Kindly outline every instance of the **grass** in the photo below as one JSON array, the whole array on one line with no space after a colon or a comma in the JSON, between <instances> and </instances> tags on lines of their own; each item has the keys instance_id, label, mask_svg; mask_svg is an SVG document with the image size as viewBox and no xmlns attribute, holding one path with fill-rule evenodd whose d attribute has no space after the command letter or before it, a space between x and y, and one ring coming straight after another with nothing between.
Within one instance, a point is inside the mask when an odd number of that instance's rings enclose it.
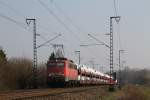
<instances>
[{"instance_id":1,"label":"grass","mask_svg":"<svg viewBox=\"0 0 150 100\"><path fill-rule=\"evenodd\" d=\"M138 88L142 89L140 90L143 91L144 94L147 98L147 100L150 100L150 85L145 85Z\"/></svg>"},{"instance_id":2,"label":"grass","mask_svg":"<svg viewBox=\"0 0 150 100\"><path fill-rule=\"evenodd\" d=\"M103 99L104 100L150 100L150 86L140 86L128 85L124 87L123 88L122 90L118 90L114 92L110 93L108 93L110 94Z\"/></svg>"}]
</instances>

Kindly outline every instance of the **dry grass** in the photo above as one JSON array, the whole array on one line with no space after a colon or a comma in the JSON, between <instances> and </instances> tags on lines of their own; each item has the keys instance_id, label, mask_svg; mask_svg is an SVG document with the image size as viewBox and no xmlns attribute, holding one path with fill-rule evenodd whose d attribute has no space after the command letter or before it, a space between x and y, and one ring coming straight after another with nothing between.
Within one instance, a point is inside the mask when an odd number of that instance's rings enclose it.
<instances>
[{"instance_id":1,"label":"dry grass","mask_svg":"<svg viewBox=\"0 0 150 100\"><path fill-rule=\"evenodd\" d=\"M116 99L119 100L148 100L147 96L144 94L143 90L137 87L138 86L129 85L127 86L125 86L122 91L117 92L115 95Z\"/></svg>"}]
</instances>

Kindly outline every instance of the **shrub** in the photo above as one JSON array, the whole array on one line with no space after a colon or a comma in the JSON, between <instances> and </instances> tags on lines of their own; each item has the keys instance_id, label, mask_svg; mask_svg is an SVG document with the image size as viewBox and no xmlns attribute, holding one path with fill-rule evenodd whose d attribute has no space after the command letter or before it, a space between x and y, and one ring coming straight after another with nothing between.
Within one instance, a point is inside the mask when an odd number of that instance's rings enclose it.
<instances>
[{"instance_id":1,"label":"shrub","mask_svg":"<svg viewBox=\"0 0 150 100\"><path fill-rule=\"evenodd\" d=\"M1 81L2 79L1 85L2 83L4 87L10 89L21 89L28 88L30 87L32 72L32 64L31 60L30 60L26 58L12 58L10 59L9 59L7 63L3 69L1 69Z\"/></svg>"}]
</instances>

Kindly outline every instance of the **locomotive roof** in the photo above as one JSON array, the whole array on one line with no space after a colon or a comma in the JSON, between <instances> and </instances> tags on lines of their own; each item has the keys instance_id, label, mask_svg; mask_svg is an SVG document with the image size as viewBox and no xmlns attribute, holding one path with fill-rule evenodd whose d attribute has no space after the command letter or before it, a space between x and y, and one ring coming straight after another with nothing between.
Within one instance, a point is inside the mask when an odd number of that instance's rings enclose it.
<instances>
[{"instance_id":1,"label":"locomotive roof","mask_svg":"<svg viewBox=\"0 0 150 100\"><path fill-rule=\"evenodd\" d=\"M49 59L52 60L67 60L67 58L52 58L54 59Z\"/></svg>"},{"instance_id":2,"label":"locomotive roof","mask_svg":"<svg viewBox=\"0 0 150 100\"><path fill-rule=\"evenodd\" d=\"M63 57L59 58L54 58L49 60L49 61L53 61L62 60L68 60L73 63L73 60L70 60L66 58L61 58Z\"/></svg>"}]
</instances>

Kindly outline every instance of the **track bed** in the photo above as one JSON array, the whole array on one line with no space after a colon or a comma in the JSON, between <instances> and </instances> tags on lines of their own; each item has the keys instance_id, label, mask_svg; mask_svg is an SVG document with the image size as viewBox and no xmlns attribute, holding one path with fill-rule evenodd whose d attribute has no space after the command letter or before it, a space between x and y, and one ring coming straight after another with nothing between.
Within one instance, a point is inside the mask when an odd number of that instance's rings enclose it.
<instances>
[{"instance_id":1,"label":"track bed","mask_svg":"<svg viewBox=\"0 0 150 100\"><path fill-rule=\"evenodd\" d=\"M4 93L0 93L0 100L90 100L94 99L93 100L97 99L97 100L101 98L101 94L102 95L104 90L99 86L95 86L93 87L85 87L69 88L58 88L42 89L25 90L23 90L9 91Z\"/></svg>"}]
</instances>

